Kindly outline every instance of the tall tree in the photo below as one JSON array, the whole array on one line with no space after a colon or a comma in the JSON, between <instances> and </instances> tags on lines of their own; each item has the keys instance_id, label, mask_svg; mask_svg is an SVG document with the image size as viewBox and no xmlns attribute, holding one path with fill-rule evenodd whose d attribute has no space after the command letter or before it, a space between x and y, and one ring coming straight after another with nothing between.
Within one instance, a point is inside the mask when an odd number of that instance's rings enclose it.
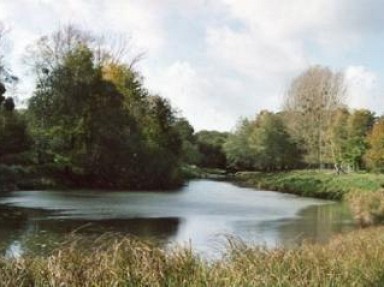
<instances>
[{"instance_id":1,"label":"tall tree","mask_svg":"<svg viewBox=\"0 0 384 287\"><path fill-rule=\"evenodd\" d=\"M330 144L327 138L327 132L331 123L332 114L339 108L343 107L345 98L346 90L343 74L332 72L329 68L318 66L314 66L305 71L293 80L287 92L283 107L284 113L289 130L296 141L302 143L302 149L306 151L305 159L308 164L320 166L327 160L325 155L329 154Z\"/></svg>"}]
</instances>

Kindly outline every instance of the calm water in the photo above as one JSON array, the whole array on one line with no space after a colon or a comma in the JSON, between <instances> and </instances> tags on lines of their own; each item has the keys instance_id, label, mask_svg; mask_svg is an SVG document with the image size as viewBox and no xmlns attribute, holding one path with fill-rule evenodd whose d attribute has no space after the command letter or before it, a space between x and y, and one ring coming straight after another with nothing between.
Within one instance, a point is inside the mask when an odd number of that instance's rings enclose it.
<instances>
[{"instance_id":1,"label":"calm water","mask_svg":"<svg viewBox=\"0 0 384 287\"><path fill-rule=\"evenodd\" d=\"M351 217L343 205L329 201L304 198L268 191L258 191L248 188L239 187L230 183L206 180L196 180L177 191L166 192L56 191L25 191L13 192L0 197L0 245L6 254L20 254L24 249L44 248L52 238L61 238L64 234L75 230L79 233L88 234L97 234L109 231L159 239L167 243L191 243L196 250L203 252L217 252L223 245L227 235L239 237L246 241L269 246L282 245L291 246L306 240L324 243L331 235L354 228ZM30 237L36 238L31 242Z\"/></svg>"}]
</instances>

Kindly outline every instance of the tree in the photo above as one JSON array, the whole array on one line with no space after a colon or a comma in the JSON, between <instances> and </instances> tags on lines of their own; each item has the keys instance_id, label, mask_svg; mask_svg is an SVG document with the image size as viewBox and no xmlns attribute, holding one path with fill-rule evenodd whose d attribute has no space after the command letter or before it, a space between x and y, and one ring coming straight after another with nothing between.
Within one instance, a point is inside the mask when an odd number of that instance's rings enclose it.
<instances>
[{"instance_id":1,"label":"tree","mask_svg":"<svg viewBox=\"0 0 384 287\"><path fill-rule=\"evenodd\" d=\"M263 111L259 113L254 121L243 121L235 133L229 137L228 142L224 145L230 165L238 169L252 169L268 171L287 169L296 167L300 162L301 156L295 142L293 142L288 133L281 117L281 115L272 113L267 111Z\"/></svg>"},{"instance_id":2,"label":"tree","mask_svg":"<svg viewBox=\"0 0 384 287\"><path fill-rule=\"evenodd\" d=\"M372 130L369 134L367 138L369 148L366 153L364 158L366 164L369 169L379 171L384 171L384 119L380 117L374 124Z\"/></svg>"},{"instance_id":3,"label":"tree","mask_svg":"<svg viewBox=\"0 0 384 287\"><path fill-rule=\"evenodd\" d=\"M173 109L168 101L158 96L151 96L142 84L141 77L127 64L109 60L104 51L104 60L100 60L100 50L93 45L93 37L74 28L67 28L48 37L43 37L31 51L33 56L29 61L36 72L37 84L34 96L30 99L29 108L33 126L32 130L36 139L36 153L39 163L54 168L55 178L69 184L113 188L141 188L166 187L179 180L179 170L181 142L174 125L176 120Z\"/></svg>"},{"instance_id":4,"label":"tree","mask_svg":"<svg viewBox=\"0 0 384 287\"><path fill-rule=\"evenodd\" d=\"M227 164L230 168L238 170L250 170L254 169L254 159L257 155L254 151L250 146L250 136L252 132L252 122L247 119L242 119L238 124L236 129L234 133L230 134L226 142L223 147L226 155L227 160Z\"/></svg>"},{"instance_id":5,"label":"tree","mask_svg":"<svg viewBox=\"0 0 384 287\"><path fill-rule=\"evenodd\" d=\"M229 133L225 132L211 131L202 130L196 134L197 147L200 154L200 160L198 164L199 166L209 168L218 168L225 169L227 165L227 159L224 150L224 145L229 137Z\"/></svg>"},{"instance_id":6,"label":"tree","mask_svg":"<svg viewBox=\"0 0 384 287\"><path fill-rule=\"evenodd\" d=\"M332 115L332 126L331 124L327 133L329 137L331 155L335 164L337 168L342 168L344 164L348 164L348 154L347 150L349 138L348 130L347 126L348 120L349 122L350 115L349 111L345 108L340 108L335 111Z\"/></svg>"},{"instance_id":7,"label":"tree","mask_svg":"<svg viewBox=\"0 0 384 287\"><path fill-rule=\"evenodd\" d=\"M255 123L256 127L253 132L251 138L251 147L257 151L258 156L254 164L257 169L265 170L288 169L294 167L300 162L301 156L295 142L292 141L280 116L276 114L266 111L262 111L256 119Z\"/></svg>"},{"instance_id":8,"label":"tree","mask_svg":"<svg viewBox=\"0 0 384 287\"><path fill-rule=\"evenodd\" d=\"M22 156L24 152L28 151L30 147L31 141L29 134L28 134L26 122L23 115L19 112L15 110L15 103L13 98L4 96L7 91L6 84L18 81L17 78L13 75L5 68L4 57L4 52L0 49L0 164L13 165L20 164L24 162L27 158ZM0 48L4 44L6 31L5 26L0 23Z\"/></svg>"},{"instance_id":9,"label":"tree","mask_svg":"<svg viewBox=\"0 0 384 287\"><path fill-rule=\"evenodd\" d=\"M355 110L351 113L346 126L348 134L348 139L346 145L346 161L351 169L356 170L364 168L364 164L363 157L368 147L367 138L368 133L371 131L374 121L375 117L373 112L363 109Z\"/></svg>"},{"instance_id":10,"label":"tree","mask_svg":"<svg viewBox=\"0 0 384 287\"><path fill-rule=\"evenodd\" d=\"M181 152L181 159L184 163L194 165L198 165L201 159L201 154L199 153L195 132L194 134L194 129L188 121L188 120L184 118L180 118L176 120L176 121L174 126L182 143Z\"/></svg>"},{"instance_id":11,"label":"tree","mask_svg":"<svg viewBox=\"0 0 384 287\"><path fill-rule=\"evenodd\" d=\"M301 149L305 150L305 160L310 165L316 165L320 168L323 163L329 161L326 155L329 154L330 144L327 138L327 132L331 123L332 114L339 108L343 107L346 90L344 82L344 77L342 73L333 73L330 69L319 66L314 66L305 71L293 80L287 92L283 107L285 118L290 133L296 141L302 145Z\"/></svg>"}]
</instances>

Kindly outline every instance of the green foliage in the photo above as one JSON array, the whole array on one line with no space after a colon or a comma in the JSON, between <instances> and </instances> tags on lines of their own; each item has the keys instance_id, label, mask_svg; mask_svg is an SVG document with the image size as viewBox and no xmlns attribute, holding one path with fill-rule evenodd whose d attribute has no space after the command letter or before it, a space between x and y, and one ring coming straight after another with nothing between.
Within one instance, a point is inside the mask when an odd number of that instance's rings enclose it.
<instances>
[{"instance_id":1,"label":"green foliage","mask_svg":"<svg viewBox=\"0 0 384 287\"><path fill-rule=\"evenodd\" d=\"M368 146L366 138L373 125L374 117L373 113L367 110L355 110L351 112L346 109L338 109L333 115L332 125L330 126L329 139L331 144L332 154L335 163L344 164L350 169L356 170L364 168L363 157L366 152Z\"/></svg>"},{"instance_id":2,"label":"green foliage","mask_svg":"<svg viewBox=\"0 0 384 287\"><path fill-rule=\"evenodd\" d=\"M384 120L382 117L374 124L371 132L368 136L367 140L369 145L369 148L365 156L365 161L368 168L375 171L379 171L384 172Z\"/></svg>"},{"instance_id":3,"label":"green foliage","mask_svg":"<svg viewBox=\"0 0 384 287\"><path fill-rule=\"evenodd\" d=\"M127 65L115 61L109 62L97 61L96 52L80 31L72 31L81 40L72 42L70 47L59 53L55 62L40 61L34 64L41 69L37 73L38 83L35 92L29 103L29 114L31 121L31 129L35 139L35 152L38 163L54 169L54 176L60 183L80 186L114 188L160 188L180 183L179 162L182 144L175 126L176 118L168 101L158 96L149 95L142 85L140 76ZM46 59L46 49L39 49L37 59ZM49 38L43 38L39 44L45 47L49 44Z\"/></svg>"},{"instance_id":4,"label":"green foliage","mask_svg":"<svg viewBox=\"0 0 384 287\"><path fill-rule=\"evenodd\" d=\"M367 140L367 134L371 131L374 121L374 116L373 112L366 110L354 110L348 119L347 126L348 136L346 152L346 161L351 165L354 170L360 169L364 167L363 157L366 152L368 147Z\"/></svg>"},{"instance_id":5,"label":"green foliage","mask_svg":"<svg viewBox=\"0 0 384 287\"><path fill-rule=\"evenodd\" d=\"M254 121L245 120L241 122L235 133L229 137L224 147L226 152L229 165L236 169L269 170L277 170L293 168L300 163L300 153L296 145L291 139L279 114L274 114L267 111L262 111Z\"/></svg>"},{"instance_id":6,"label":"green foliage","mask_svg":"<svg viewBox=\"0 0 384 287\"><path fill-rule=\"evenodd\" d=\"M198 165L205 168L216 168L225 169L227 165L227 161L225 153L223 147L227 139L228 139L229 133L224 132L212 131L208 131L204 130L196 133L196 139L198 151L200 154L200 160Z\"/></svg>"},{"instance_id":7,"label":"green foliage","mask_svg":"<svg viewBox=\"0 0 384 287\"><path fill-rule=\"evenodd\" d=\"M194 133L194 128L190 124L185 118L181 118L176 120L174 127L177 132L180 139L182 143L181 152L181 159L184 163L192 165L196 165L200 163L202 157L198 149L198 145L196 143L196 136Z\"/></svg>"},{"instance_id":8,"label":"green foliage","mask_svg":"<svg viewBox=\"0 0 384 287\"><path fill-rule=\"evenodd\" d=\"M255 156L254 151L250 147L249 140L250 142L250 136L252 132L252 123L246 119L241 121L237 128L235 132L229 136L227 141L224 146L224 150L227 158L228 164L230 167L241 170L244 169L246 170L253 169L253 160Z\"/></svg>"},{"instance_id":9,"label":"green foliage","mask_svg":"<svg viewBox=\"0 0 384 287\"><path fill-rule=\"evenodd\" d=\"M31 145L31 139L28 133L26 123L23 116L17 111L12 111L4 110L0 112L0 163L16 163L20 162L19 156L23 153L28 151Z\"/></svg>"},{"instance_id":10,"label":"green foliage","mask_svg":"<svg viewBox=\"0 0 384 287\"><path fill-rule=\"evenodd\" d=\"M27 166L31 164L31 159L29 151L32 143L32 140L28 132L26 122L23 114L18 111L14 110L14 104L12 98L5 98L0 104L0 191L14 190L19 183L26 180L29 174Z\"/></svg>"}]
</instances>

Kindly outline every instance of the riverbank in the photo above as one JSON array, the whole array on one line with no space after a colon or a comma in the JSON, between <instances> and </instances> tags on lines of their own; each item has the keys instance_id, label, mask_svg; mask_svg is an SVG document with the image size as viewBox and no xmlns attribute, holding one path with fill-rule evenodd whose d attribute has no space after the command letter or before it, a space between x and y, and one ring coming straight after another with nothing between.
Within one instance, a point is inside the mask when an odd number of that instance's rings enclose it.
<instances>
[{"instance_id":1,"label":"riverbank","mask_svg":"<svg viewBox=\"0 0 384 287\"><path fill-rule=\"evenodd\" d=\"M384 272L382 268L384 260L384 227L361 230L335 237L326 245L306 244L294 249L277 248L271 249L244 244L236 240L229 241L223 257L215 261L211 261L201 258L189 248L173 248L167 251L152 242L111 234L100 237L89 244L86 238L75 237L68 240L48 257L25 255L19 258L0 257L0 286L320 286L378 286L384 281Z\"/></svg>"},{"instance_id":2,"label":"riverbank","mask_svg":"<svg viewBox=\"0 0 384 287\"><path fill-rule=\"evenodd\" d=\"M189 179L183 173L181 168L169 176L162 180L156 180L153 178L141 176L139 177L132 177L131 182L122 183L116 178L111 178L107 181L98 181L91 177L87 177L83 175L67 174L62 170L58 170L53 167L47 167L12 165L6 165L0 164L0 193L22 190L68 190L81 189L98 190L102 189L107 190L160 190L177 189L184 185L186 179Z\"/></svg>"},{"instance_id":3,"label":"riverbank","mask_svg":"<svg viewBox=\"0 0 384 287\"><path fill-rule=\"evenodd\" d=\"M226 171L225 170L216 168L217 169L211 168L204 168L192 165L184 165L182 168L182 173L184 178L187 179L207 179L220 180L224 180L228 179L228 175Z\"/></svg>"},{"instance_id":4,"label":"riverbank","mask_svg":"<svg viewBox=\"0 0 384 287\"><path fill-rule=\"evenodd\" d=\"M295 170L295 171L268 173L252 172L238 172L232 177L238 183L252 187L295 194L301 196L327 199L340 200L348 193L354 190L373 192L378 190L384 186L384 175L380 174L360 173L342 174L338 175L332 170L321 171L315 170Z\"/></svg>"},{"instance_id":5,"label":"riverbank","mask_svg":"<svg viewBox=\"0 0 384 287\"><path fill-rule=\"evenodd\" d=\"M384 183L384 174L358 173L342 174L338 175L332 170L321 171L315 170L298 170L294 171L269 173L251 172L238 172L232 178L239 184L260 189L272 190L277 191L295 194L301 196L337 200L343 200L347 202L357 222L363 226L382 223L384 219L384 193L383 189Z\"/></svg>"}]
</instances>

